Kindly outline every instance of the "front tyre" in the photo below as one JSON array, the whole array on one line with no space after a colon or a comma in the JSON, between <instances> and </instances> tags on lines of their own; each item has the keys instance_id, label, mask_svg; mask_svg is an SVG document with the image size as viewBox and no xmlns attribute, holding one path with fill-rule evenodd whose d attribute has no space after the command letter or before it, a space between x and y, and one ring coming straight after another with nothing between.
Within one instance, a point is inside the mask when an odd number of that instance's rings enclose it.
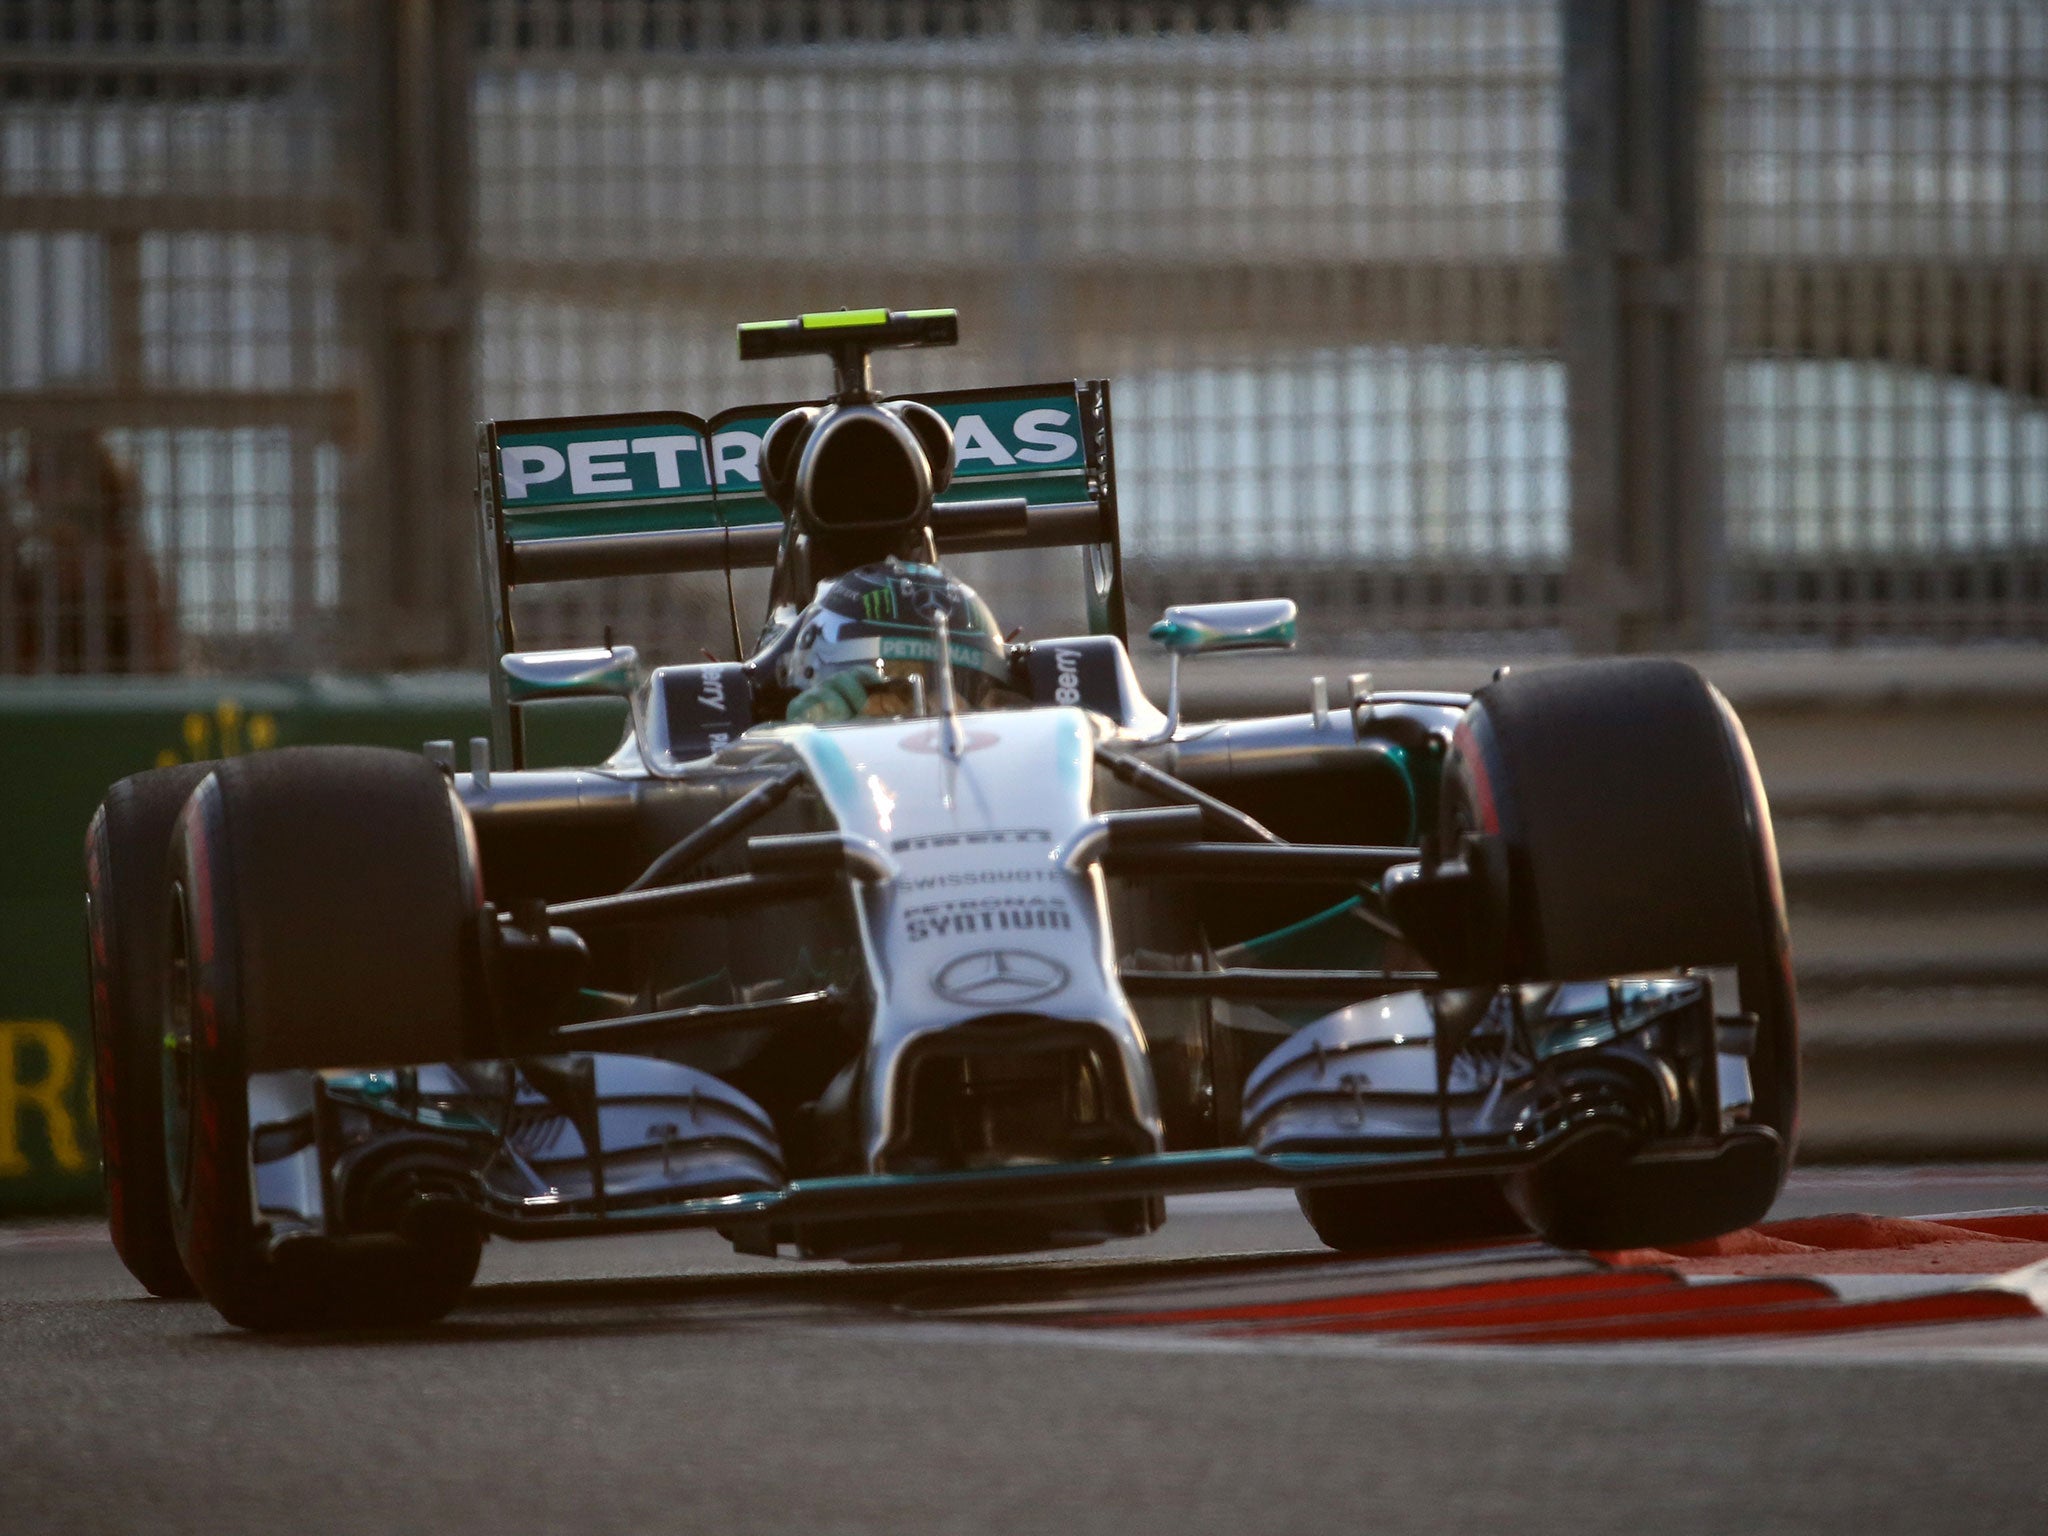
<instances>
[{"instance_id":1,"label":"front tyre","mask_svg":"<svg viewBox=\"0 0 2048 1536\"><path fill-rule=\"evenodd\" d=\"M221 763L195 790L172 838L164 1047L165 1141L170 1204L179 1255L202 1295L232 1324L261 1330L421 1324L446 1315L473 1280L483 1239L474 1224L446 1222L332 1242L312 1235L273 1245L269 1225L253 1202L248 1080L253 1072L409 1064L485 1054L476 930L481 898L466 820L438 769L410 754L364 748L289 749Z\"/></svg>"},{"instance_id":2,"label":"front tyre","mask_svg":"<svg viewBox=\"0 0 2048 1536\"><path fill-rule=\"evenodd\" d=\"M1566 1158L1507 1181L1508 1197L1543 1237L1566 1246L1601 1248L1656 1246L1704 1239L1759 1221L1777 1199L1795 1144L1799 1082L1797 1014L1785 911L1769 809L1746 734L1727 702L1690 667L1670 660L1628 659L1564 665L1506 676L1478 693L1455 737L1443 789L1441 837L1452 847L1462 832L1497 836L1508 858L1508 955L1515 975L1528 980L1597 979L1685 967L1734 969L1742 1006L1759 1024L1750 1068L1753 1098L1747 1122L1731 1128L1719 1160L1703 1163L1617 1163L1602 1150Z\"/></svg>"}]
</instances>

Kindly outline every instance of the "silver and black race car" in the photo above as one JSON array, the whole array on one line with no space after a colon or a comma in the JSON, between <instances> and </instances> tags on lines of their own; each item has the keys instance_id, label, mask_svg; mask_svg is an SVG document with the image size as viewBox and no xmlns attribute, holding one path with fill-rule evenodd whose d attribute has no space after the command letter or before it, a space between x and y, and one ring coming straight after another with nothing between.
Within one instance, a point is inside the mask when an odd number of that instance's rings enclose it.
<instances>
[{"instance_id":1,"label":"silver and black race car","mask_svg":"<svg viewBox=\"0 0 2048 1536\"><path fill-rule=\"evenodd\" d=\"M138 775L112 787L87 838L92 987L111 1222L123 1259L150 1291L201 1294L234 1324L268 1328L421 1321L447 1312L472 1280L483 1240L713 1227L743 1252L865 1260L1043 1250L1151 1232L1173 1192L1288 1186L1324 1242L1345 1250L1537 1235L1604 1249L1706 1238L1760 1218L1782 1184L1795 1128L1798 1048L1785 919L1768 809L1741 724L1691 668L1661 659L1564 664L1499 677L1474 695L1313 686L1304 712L1210 723L1184 720L1178 668L1188 657L1292 644L1291 601L1174 607L1149 633L1173 661L1163 710L1146 697L1127 654L1108 383L1097 381L883 399L871 384L871 351L954 341L952 311L859 311L740 327L742 357L824 354L836 373L829 399L791 407L487 423L480 434L480 523L493 635L495 732L458 770L453 749L296 748ZM644 668L631 647L522 652L513 625L516 588L536 581L772 567L766 624L737 660ZM1080 547L1090 632L1019 641L941 561L956 551ZM630 728L608 760L576 770L526 767L527 712L589 695L625 699Z\"/></svg>"}]
</instances>

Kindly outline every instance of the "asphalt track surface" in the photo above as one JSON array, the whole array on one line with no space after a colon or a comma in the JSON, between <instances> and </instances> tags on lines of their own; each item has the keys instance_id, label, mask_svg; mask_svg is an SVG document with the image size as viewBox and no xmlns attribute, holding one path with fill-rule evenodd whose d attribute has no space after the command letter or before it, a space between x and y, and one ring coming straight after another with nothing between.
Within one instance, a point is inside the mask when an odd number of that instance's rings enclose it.
<instances>
[{"instance_id":1,"label":"asphalt track surface","mask_svg":"<svg viewBox=\"0 0 2048 1536\"><path fill-rule=\"evenodd\" d=\"M1135 1260L1169 1286L1196 1255L1295 1254L1314 1242L1283 1196L1181 1200L1157 1237L1046 1262L855 1269L742 1261L714 1239L692 1236L490 1248L480 1289L447 1324L413 1333L296 1341L237 1334L200 1304L142 1300L104 1243L85 1225L0 1228L0 1532L1061 1532L1685 1532L2048 1531L2048 1319L1905 1329L1763 1345L1672 1344L1520 1349L1055 1329L946 1316L918 1300L967 1291L1050 1298ZM1777 1215L1850 1210L1896 1215L2048 1204L2048 1168L1815 1171L1798 1174Z\"/></svg>"}]
</instances>

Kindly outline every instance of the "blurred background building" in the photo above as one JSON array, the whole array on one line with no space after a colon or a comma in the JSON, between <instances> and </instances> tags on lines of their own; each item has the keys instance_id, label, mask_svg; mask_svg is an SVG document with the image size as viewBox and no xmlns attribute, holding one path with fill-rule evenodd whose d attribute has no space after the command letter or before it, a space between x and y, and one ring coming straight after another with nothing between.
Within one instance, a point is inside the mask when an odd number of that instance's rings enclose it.
<instances>
[{"instance_id":1,"label":"blurred background building","mask_svg":"<svg viewBox=\"0 0 2048 1536\"><path fill-rule=\"evenodd\" d=\"M887 360L894 388L1101 374L1114 378L1120 479L1134 600L1289 593L1332 651L1612 649L2048 639L2048 9L2033 0L1551 0L360 0L0 0L0 672L445 667L480 663L470 508L476 418L795 399L816 391L814 368L736 363L733 322L843 304L959 305L966 346ZM531 597L532 639L588 639L603 622L659 655L716 642L724 603L679 578ZM1020 617L1052 623L1065 568L1028 572Z\"/></svg>"}]
</instances>

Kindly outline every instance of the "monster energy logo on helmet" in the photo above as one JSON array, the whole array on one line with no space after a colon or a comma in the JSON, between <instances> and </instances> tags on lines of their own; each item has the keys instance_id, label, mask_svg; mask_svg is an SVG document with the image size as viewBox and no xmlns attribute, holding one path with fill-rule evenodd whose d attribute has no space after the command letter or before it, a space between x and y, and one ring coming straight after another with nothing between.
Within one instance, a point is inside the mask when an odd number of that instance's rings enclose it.
<instances>
[{"instance_id":1,"label":"monster energy logo on helmet","mask_svg":"<svg viewBox=\"0 0 2048 1536\"><path fill-rule=\"evenodd\" d=\"M992 636L997 632L994 617L980 596L935 566L893 560L860 567L831 584L819 595L819 609L874 625L876 634L897 630L929 635L936 612L945 611L956 642L970 635Z\"/></svg>"}]
</instances>

